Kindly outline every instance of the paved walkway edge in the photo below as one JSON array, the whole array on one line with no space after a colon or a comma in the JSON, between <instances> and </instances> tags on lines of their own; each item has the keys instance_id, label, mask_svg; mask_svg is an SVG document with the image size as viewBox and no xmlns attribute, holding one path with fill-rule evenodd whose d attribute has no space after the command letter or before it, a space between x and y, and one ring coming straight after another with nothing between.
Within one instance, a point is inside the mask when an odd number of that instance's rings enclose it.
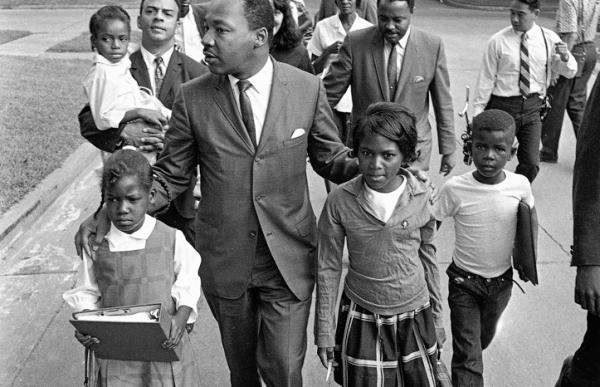
<instances>
[{"instance_id":1,"label":"paved walkway edge","mask_svg":"<svg viewBox=\"0 0 600 387\"><path fill-rule=\"evenodd\" d=\"M61 166L41 181L35 189L29 193L9 210L0 217L0 243L15 230L19 228L25 227L30 224L41 214L46 210L48 206L56 200L61 193L75 180L77 176L89 166L92 165L95 159L100 157L97 149L89 143L85 142L77 148L75 152L68 156Z\"/></svg>"}]
</instances>

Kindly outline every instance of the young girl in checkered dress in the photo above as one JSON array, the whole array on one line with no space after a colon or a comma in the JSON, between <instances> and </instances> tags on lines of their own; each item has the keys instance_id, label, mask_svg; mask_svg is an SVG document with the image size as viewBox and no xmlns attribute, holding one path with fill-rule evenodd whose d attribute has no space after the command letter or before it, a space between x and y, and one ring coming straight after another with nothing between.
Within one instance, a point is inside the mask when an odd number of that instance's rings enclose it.
<instances>
[{"instance_id":1,"label":"young girl in checkered dress","mask_svg":"<svg viewBox=\"0 0 600 387\"><path fill-rule=\"evenodd\" d=\"M439 275L433 244L435 221L430 212L430 190L403 167L416 158L415 148L417 140L414 115L397 104L382 102L370 106L364 119L357 124L354 140L354 151L358 158L361 175L340 186L329 195L319 221L315 338L320 359L326 368L333 361L335 380L344 386L436 386L436 358L438 351L437 341L445 339L442 326ZM343 265L344 242L347 243L349 264L344 283L336 325L335 311Z\"/></svg>"}]
</instances>

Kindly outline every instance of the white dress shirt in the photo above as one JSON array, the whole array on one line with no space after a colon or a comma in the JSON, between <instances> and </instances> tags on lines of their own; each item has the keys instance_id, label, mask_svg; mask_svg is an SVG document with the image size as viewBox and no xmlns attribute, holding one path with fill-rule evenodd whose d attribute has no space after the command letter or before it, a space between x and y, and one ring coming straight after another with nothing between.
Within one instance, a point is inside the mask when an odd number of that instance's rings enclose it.
<instances>
[{"instance_id":1,"label":"white dress shirt","mask_svg":"<svg viewBox=\"0 0 600 387\"><path fill-rule=\"evenodd\" d=\"M251 103L255 125L256 137L255 142L259 145L267 110L273 81L273 76L274 68L270 57L261 70L254 75L247 79L252 86L245 91ZM228 75L238 109L241 113L239 102L239 92L237 84L240 80L230 75Z\"/></svg>"},{"instance_id":2,"label":"white dress shirt","mask_svg":"<svg viewBox=\"0 0 600 387\"><path fill-rule=\"evenodd\" d=\"M320 21L316 25L312 37L307 46L307 49L311 55L318 57L322 55L324 49L338 41L344 41L347 34L343 26L338 13ZM351 87L349 86L346 92L335 107L335 110L346 113L352 113ZM370 27L373 25L356 14L356 18L349 31L355 31ZM333 61L337 59L338 54L331 54L327 60L321 75L322 79L326 76Z\"/></svg>"},{"instance_id":3,"label":"white dress shirt","mask_svg":"<svg viewBox=\"0 0 600 387\"><path fill-rule=\"evenodd\" d=\"M397 49L396 50L397 54L396 58L397 66L397 70L396 79L398 79L400 74L405 50L407 44L408 38L410 34L411 28L409 27L404 35L398 42L396 45ZM389 57L392 49L392 45L388 41L384 39L384 69L387 69Z\"/></svg>"},{"instance_id":4,"label":"white dress shirt","mask_svg":"<svg viewBox=\"0 0 600 387\"><path fill-rule=\"evenodd\" d=\"M520 60L520 48L522 32L517 32L510 26L494 34L488 43L484 55L473 102L474 115L481 113L485 108L491 96L512 97L520 95L519 86ZM544 27L544 36L538 25L534 23L531 29L526 32L529 55L530 78L530 92L544 96L552 78L561 75L567 78L572 78L577 70L577 63L569 52L568 62L563 62L555 50L555 44L561 41L556 33ZM545 36L548 49L548 57L546 53L546 47L543 37ZM546 65L549 61L550 65L546 75Z\"/></svg>"},{"instance_id":5,"label":"white dress shirt","mask_svg":"<svg viewBox=\"0 0 600 387\"><path fill-rule=\"evenodd\" d=\"M184 54L198 62L200 62L204 59L202 38L198 29L192 9L190 9L186 16L180 19L180 23L175 32L175 40L182 46Z\"/></svg>"},{"instance_id":6,"label":"white dress shirt","mask_svg":"<svg viewBox=\"0 0 600 387\"><path fill-rule=\"evenodd\" d=\"M187 322L192 323L197 319L197 303L200 297L200 280L198 273L201 259L198 253L187 241L181 231L176 229L174 255L174 270L175 280L171 289L171 295L175 302L177 310L180 306L189 306L192 311ZM76 286L63 294L63 298L74 310L79 311L90 309L98 309L101 296L94 273L92 260L85 253L78 272L78 278ZM108 243L109 250L113 252L140 250L145 249L146 241L153 231L156 224L156 219L146 214L143 226L137 231L131 234L123 233L111 224L110 230L106 236Z\"/></svg>"},{"instance_id":7,"label":"white dress shirt","mask_svg":"<svg viewBox=\"0 0 600 387\"><path fill-rule=\"evenodd\" d=\"M154 95L156 95L156 86L155 77L156 65L155 63L156 55L152 54L142 46L140 48L142 56L148 70L150 81ZM161 65L162 72L165 76L167 69L171 57L175 47L171 47L171 48L161 55L163 61Z\"/></svg>"},{"instance_id":8,"label":"white dress shirt","mask_svg":"<svg viewBox=\"0 0 600 387\"><path fill-rule=\"evenodd\" d=\"M158 99L143 91L130 73L131 62L128 56L123 57L119 62L115 63L110 62L100 54L94 54L94 64L86 76L83 82L84 93L88 101L95 125L100 131L118 127L127 112L136 108L144 108L154 110L160 110L166 118L170 118L171 111L162 105Z\"/></svg>"}]
</instances>

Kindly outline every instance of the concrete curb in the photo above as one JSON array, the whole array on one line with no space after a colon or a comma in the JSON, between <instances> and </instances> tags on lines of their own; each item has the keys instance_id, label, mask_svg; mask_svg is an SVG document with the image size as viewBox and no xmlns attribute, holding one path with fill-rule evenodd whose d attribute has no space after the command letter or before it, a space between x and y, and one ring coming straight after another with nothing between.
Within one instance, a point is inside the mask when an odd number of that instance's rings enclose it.
<instances>
[{"instance_id":1,"label":"concrete curb","mask_svg":"<svg viewBox=\"0 0 600 387\"><path fill-rule=\"evenodd\" d=\"M43 213L76 178L80 174L100 156L96 148L87 141L81 145L63 162L62 166L54 171L40 182L33 191L29 193L9 210L0 217L0 244L6 237L21 234L16 231L25 229L35 221L39 215Z\"/></svg>"}]
</instances>

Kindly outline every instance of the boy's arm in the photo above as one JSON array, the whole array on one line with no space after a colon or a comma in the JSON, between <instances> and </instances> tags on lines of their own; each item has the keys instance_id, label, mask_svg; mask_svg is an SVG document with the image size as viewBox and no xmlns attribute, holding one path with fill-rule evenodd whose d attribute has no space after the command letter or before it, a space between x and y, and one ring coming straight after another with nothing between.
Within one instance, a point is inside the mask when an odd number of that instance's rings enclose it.
<instances>
[{"instance_id":1,"label":"boy's arm","mask_svg":"<svg viewBox=\"0 0 600 387\"><path fill-rule=\"evenodd\" d=\"M326 202L325 206L319 220L318 229L317 288L315 320L314 332L316 345L321 348L334 347L335 329L335 310L337 303L338 293L342 270L342 259L345 236L345 231L332 204L332 196L330 195Z\"/></svg>"},{"instance_id":2,"label":"boy's arm","mask_svg":"<svg viewBox=\"0 0 600 387\"><path fill-rule=\"evenodd\" d=\"M197 304L200 297L200 279L198 273L201 259L199 253L187 241L181 231L177 230L175 237L174 271L175 279L171 289L171 295L175 303L177 311L182 307L190 307L189 317L185 319L187 323L195 323L197 316Z\"/></svg>"}]
</instances>

